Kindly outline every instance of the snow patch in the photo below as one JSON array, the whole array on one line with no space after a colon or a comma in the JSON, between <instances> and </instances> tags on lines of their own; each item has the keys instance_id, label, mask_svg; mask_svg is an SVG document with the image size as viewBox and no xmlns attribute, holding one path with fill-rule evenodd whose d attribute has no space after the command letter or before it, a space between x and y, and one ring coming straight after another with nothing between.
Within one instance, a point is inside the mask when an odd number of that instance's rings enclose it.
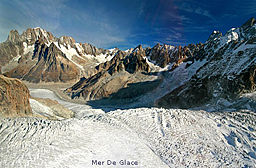
<instances>
[{"instance_id":1,"label":"snow patch","mask_svg":"<svg viewBox=\"0 0 256 168\"><path fill-rule=\"evenodd\" d=\"M24 55L29 54L27 53L32 53L34 50L34 45L32 45L28 46L26 42L23 42L24 50Z\"/></svg>"},{"instance_id":2,"label":"snow patch","mask_svg":"<svg viewBox=\"0 0 256 168\"><path fill-rule=\"evenodd\" d=\"M18 62L21 57L21 55L19 55L15 57L11 60L17 62Z\"/></svg>"},{"instance_id":3,"label":"snow patch","mask_svg":"<svg viewBox=\"0 0 256 168\"><path fill-rule=\"evenodd\" d=\"M113 49L109 49L110 53L112 53L117 49L115 48L111 48Z\"/></svg>"},{"instance_id":4,"label":"snow patch","mask_svg":"<svg viewBox=\"0 0 256 168\"><path fill-rule=\"evenodd\" d=\"M61 44L57 43L59 42L54 42L55 45L65 54L67 58L79 68L83 71L84 71L84 70L83 66L82 66L74 61L72 59L73 56L77 56L80 57L80 56L75 49L70 47L70 45L68 45L68 48L67 48Z\"/></svg>"}]
</instances>

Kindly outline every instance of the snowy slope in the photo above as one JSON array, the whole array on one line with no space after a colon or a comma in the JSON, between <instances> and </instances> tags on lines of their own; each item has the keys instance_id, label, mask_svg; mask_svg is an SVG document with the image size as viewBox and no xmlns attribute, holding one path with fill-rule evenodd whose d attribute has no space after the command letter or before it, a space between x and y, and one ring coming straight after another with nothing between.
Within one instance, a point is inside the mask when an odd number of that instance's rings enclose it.
<instances>
[{"instance_id":1,"label":"snowy slope","mask_svg":"<svg viewBox=\"0 0 256 168\"><path fill-rule=\"evenodd\" d=\"M141 96L138 101L132 104L131 105L131 106L138 107L152 106L156 100L162 97L168 93L181 86L185 83L190 80L192 76L196 74L196 71L206 64L207 62L205 59L201 61L200 60L196 61L188 67L186 67L188 63L189 62L184 62L179 65L181 66L179 66L172 71L168 72L168 71L161 75L159 75L159 79L163 80L162 81L160 85L157 88L146 94Z\"/></svg>"},{"instance_id":2,"label":"snowy slope","mask_svg":"<svg viewBox=\"0 0 256 168\"><path fill-rule=\"evenodd\" d=\"M198 111L171 109L144 108L124 110L117 110L106 114L85 105L78 105L60 100L48 90L31 90L33 96L53 98L65 106L79 113L76 118L59 121L52 121L34 118L0 119L0 167L95 167L90 164L92 159L103 160L109 159L117 161L121 159L136 160L139 162L139 166L100 166L103 167L141 167L145 168L150 167L154 168L175 167L254 167L256 164L256 114L249 111L245 111L229 113L208 113L204 111Z\"/></svg>"},{"instance_id":3,"label":"snowy slope","mask_svg":"<svg viewBox=\"0 0 256 168\"><path fill-rule=\"evenodd\" d=\"M60 122L55 122L46 120L34 119L24 119L1 120L1 126L0 147L1 151L0 158L0 167L72 167L76 168L81 167L99 167L97 166L92 166L92 160L99 160L104 161L108 160L117 161L124 159L132 161L138 161L140 166L133 166L136 167L167 167L147 146L136 134L124 128L113 127L104 123L97 123L90 120L83 120L73 119ZM131 166L122 166L126 168ZM107 167L106 165L102 167Z\"/></svg>"}]
</instances>

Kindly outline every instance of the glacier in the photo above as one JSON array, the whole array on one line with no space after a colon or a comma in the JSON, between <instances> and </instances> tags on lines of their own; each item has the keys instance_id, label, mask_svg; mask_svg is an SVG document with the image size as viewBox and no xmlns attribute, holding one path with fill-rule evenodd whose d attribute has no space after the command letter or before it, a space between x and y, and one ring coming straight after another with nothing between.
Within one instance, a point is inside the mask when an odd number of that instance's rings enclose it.
<instances>
[{"instance_id":1,"label":"glacier","mask_svg":"<svg viewBox=\"0 0 256 168\"><path fill-rule=\"evenodd\" d=\"M92 165L92 160L105 161L109 160L116 161L117 165L112 167L139 167L147 168L184 167L254 167L256 163L256 115L253 111L246 110L234 112L208 112L201 110L189 110L154 108L133 108L124 110L118 109L114 109L109 112L105 112L104 109L97 109L87 105L73 103L59 99L53 92L45 89L30 89L32 97L49 98L55 100L76 113L74 118L55 121L38 118L22 118L0 119L0 167L87 167L111 167L109 165ZM122 160L138 161L138 165L122 165L118 164ZM39 108L39 106L32 106L32 108Z\"/></svg>"}]
</instances>

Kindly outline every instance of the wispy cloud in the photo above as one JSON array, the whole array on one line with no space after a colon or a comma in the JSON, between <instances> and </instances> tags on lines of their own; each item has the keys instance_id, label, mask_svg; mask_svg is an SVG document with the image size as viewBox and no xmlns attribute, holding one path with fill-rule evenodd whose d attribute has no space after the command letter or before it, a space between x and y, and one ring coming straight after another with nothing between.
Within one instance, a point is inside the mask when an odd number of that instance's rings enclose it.
<instances>
[{"instance_id":1,"label":"wispy cloud","mask_svg":"<svg viewBox=\"0 0 256 168\"><path fill-rule=\"evenodd\" d=\"M0 0L0 9L1 13L0 14L0 33L3 34L8 34L8 32L12 29L16 29L20 31L21 32L25 30L26 28L31 27L35 27L39 26L51 31L55 30L59 28L60 18L62 10L65 8L65 0L59 0L53 1L49 0L45 0L31 1L33 0L23 1L16 0L10 1L6 0L2 0L1 2ZM0 39L1 41L5 40L4 36L1 36Z\"/></svg>"},{"instance_id":2,"label":"wispy cloud","mask_svg":"<svg viewBox=\"0 0 256 168\"><path fill-rule=\"evenodd\" d=\"M11 2L8 0L2 0L0 3L0 41L4 41L8 37L8 32L12 29L17 29L20 33L25 30L29 27L41 27L51 32L56 36L66 35L70 35L74 37L76 41L83 42L88 42L93 44L99 47L106 47L115 43L119 43L125 41L129 34L129 30L124 28L112 21L104 7L97 7L97 12L95 9L95 13L91 13L83 10L70 7L67 3L73 3L69 0L26 0L22 1L18 0L14 0Z\"/></svg>"},{"instance_id":3,"label":"wispy cloud","mask_svg":"<svg viewBox=\"0 0 256 168\"><path fill-rule=\"evenodd\" d=\"M199 3L187 3L186 2L182 3L179 7L179 10L182 10L187 12L192 13L203 16L208 17L210 19L212 19L212 21L216 21L215 17L209 12L209 10L203 8L201 4L201 6L199 5L197 4Z\"/></svg>"},{"instance_id":4,"label":"wispy cloud","mask_svg":"<svg viewBox=\"0 0 256 168\"><path fill-rule=\"evenodd\" d=\"M255 18L256 12L256 0L245 0L241 1L237 0L234 0L234 4L231 5L235 5L234 6L233 10L235 10L233 13L233 14L236 13L240 15L247 15L254 16Z\"/></svg>"}]
</instances>

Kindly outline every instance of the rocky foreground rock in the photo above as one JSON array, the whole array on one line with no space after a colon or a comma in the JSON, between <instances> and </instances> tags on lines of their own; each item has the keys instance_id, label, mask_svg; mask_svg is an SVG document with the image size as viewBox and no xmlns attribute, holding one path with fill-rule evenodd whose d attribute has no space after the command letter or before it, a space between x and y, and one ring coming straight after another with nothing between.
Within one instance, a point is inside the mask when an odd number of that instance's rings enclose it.
<instances>
[{"instance_id":1,"label":"rocky foreground rock","mask_svg":"<svg viewBox=\"0 0 256 168\"><path fill-rule=\"evenodd\" d=\"M0 118L21 117L36 117L45 118L53 120L59 120L63 119L72 118L74 114L75 113L61 105L56 101L50 99L36 98L31 97L30 94L29 90L23 82L18 79L13 78L9 78L2 75L0 75Z\"/></svg>"},{"instance_id":2,"label":"rocky foreground rock","mask_svg":"<svg viewBox=\"0 0 256 168\"><path fill-rule=\"evenodd\" d=\"M27 116L32 115L32 110L30 106L29 100L30 96L28 88L19 80L17 79L13 79L5 77L2 75L0 75L0 116L4 117L8 117Z\"/></svg>"}]
</instances>

